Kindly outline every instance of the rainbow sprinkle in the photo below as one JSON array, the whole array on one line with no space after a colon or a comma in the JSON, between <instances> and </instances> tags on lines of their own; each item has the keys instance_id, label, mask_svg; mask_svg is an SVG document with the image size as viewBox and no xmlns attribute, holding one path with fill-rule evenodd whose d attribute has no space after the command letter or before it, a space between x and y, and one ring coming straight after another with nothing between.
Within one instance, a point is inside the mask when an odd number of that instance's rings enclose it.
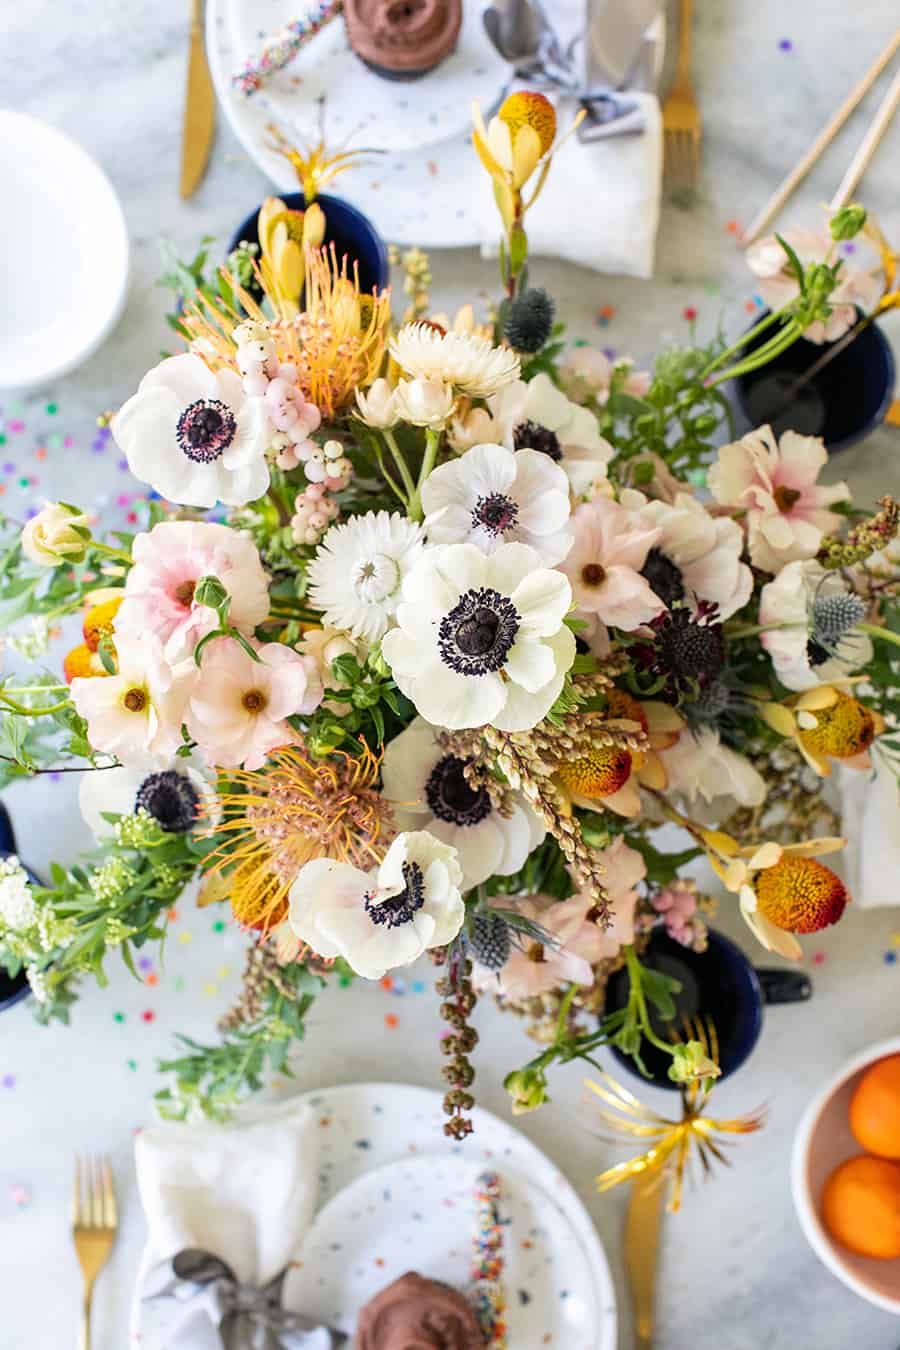
<instances>
[{"instance_id":1,"label":"rainbow sprinkle","mask_svg":"<svg viewBox=\"0 0 900 1350\"><path fill-rule=\"evenodd\" d=\"M248 98L260 89L266 77L288 65L302 48L328 23L339 15L343 7L343 0L320 0L311 15L291 21L266 42L256 57L249 58L243 68L232 76L232 85L235 91Z\"/></svg>"},{"instance_id":2,"label":"rainbow sprinkle","mask_svg":"<svg viewBox=\"0 0 900 1350\"><path fill-rule=\"evenodd\" d=\"M497 1172L487 1171L477 1177L475 1188L476 1220L472 1242L471 1282L469 1296L484 1333L486 1346L501 1350L507 1347L506 1298L503 1276L503 1222L500 1216L501 1182Z\"/></svg>"}]
</instances>

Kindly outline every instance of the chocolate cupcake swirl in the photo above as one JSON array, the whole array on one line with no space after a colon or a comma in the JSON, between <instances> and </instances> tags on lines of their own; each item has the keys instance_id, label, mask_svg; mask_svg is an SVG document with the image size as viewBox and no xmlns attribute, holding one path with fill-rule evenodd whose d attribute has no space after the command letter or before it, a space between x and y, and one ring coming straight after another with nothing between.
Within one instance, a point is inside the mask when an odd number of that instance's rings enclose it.
<instances>
[{"instance_id":1,"label":"chocolate cupcake swirl","mask_svg":"<svg viewBox=\"0 0 900 1350\"><path fill-rule=\"evenodd\" d=\"M356 1333L355 1350L484 1350L485 1340L475 1313L462 1294L448 1285L408 1272L379 1293L361 1310Z\"/></svg>"}]
</instances>

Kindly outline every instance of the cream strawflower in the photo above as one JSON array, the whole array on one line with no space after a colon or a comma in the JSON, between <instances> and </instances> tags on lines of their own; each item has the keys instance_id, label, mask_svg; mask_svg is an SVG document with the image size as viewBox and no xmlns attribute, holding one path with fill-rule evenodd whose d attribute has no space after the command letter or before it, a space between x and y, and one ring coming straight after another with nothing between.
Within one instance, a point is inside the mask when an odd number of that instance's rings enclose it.
<instances>
[{"instance_id":1,"label":"cream strawflower","mask_svg":"<svg viewBox=\"0 0 900 1350\"><path fill-rule=\"evenodd\" d=\"M510 794L502 809L484 784L473 786L466 776L467 762L442 747L438 730L419 716L386 747L382 767L383 795L391 806L395 822L400 829L424 829L456 849L463 874L463 891L488 880L492 875L510 875L520 870L531 851L543 841L546 830L520 793Z\"/></svg>"},{"instance_id":2,"label":"cream strawflower","mask_svg":"<svg viewBox=\"0 0 900 1350\"><path fill-rule=\"evenodd\" d=\"M194 757L175 756L159 759L148 756L134 759L126 765L82 774L79 786L79 805L83 819L97 838L113 836L115 826L104 818L105 814L128 816L142 810L155 820L161 829L169 833L186 833L195 827L202 812L207 819L212 818L215 796L209 776Z\"/></svg>"},{"instance_id":3,"label":"cream strawflower","mask_svg":"<svg viewBox=\"0 0 900 1350\"><path fill-rule=\"evenodd\" d=\"M446 383L460 393L473 397L487 398L518 378L520 371L519 359L511 350L494 346L486 339L457 332L443 333L428 324L419 322L404 325L390 343L391 355L405 374L426 380Z\"/></svg>"},{"instance_id":4,"label":"cream strawflower","mask_svg":"<svg viewBox=\"0 0 900 1350\"><path fill-rule=\"evenodd\" d=\"M572 543L568 481L562 469L545 455L533 450L511 451L496 443L475 446L462 457L434 469L424 484L421 493L429 542L434 544L471 542L490 555L502 544L517 541L533 546L547 566L558 563L567 555Z\"/></svg>"},{"instance_id":5,"label":"cream strawflower","mask_svg":"<svg viewBox=\"0 0 900 1350\"><path fill-rule=\"evenodd\" d=\"M365 872L349 864L322 857L303 865L291 888L288 921L294 934L324 959L343 957L357 974L369 979L381 979L388 970L414 962L427 949L447 944L459 933L466 913L460 890L462 875L455 850L425 831L398 834L377 871Z\"/></svg>"},{"instance_id":6,"label":"cream strawflower","mask_svg":"<svg viewBox=\"0 0 900 1350\"><path fill-rule=\"evenodd\" d=\"M383 636L393 619L401 599L401 588L405 578L423 555L425 547L422 528L401 514L382 511L352 517L346 522L331 527L319 546L309 568L309 597L314 607L322 611L325 624L350 632L353 637L375 642Z\"/></svg>"},{"instance_id":7,"label":"cream strawflower","mask_svg":"<svg viewBox=\"0 0 900 1350\"><path fill-rule=\"evenodd\" d=\"M360 389L356 390L357 416L368 426L375 429L385 429L393 427L398 419L394 398L394 391L386 379L378 378L365 390Z\"/></svg>"},{"instance_id":8,"label":"cream strawflower","mask_svg":"<svg viewBox=\"0 0 900 1350\"><path fill-rule=\"evenodd\" d=\"M816 639L826 637L816 628L815 615L827 609L828 597L847 596L847 602L862 607L857 620L865 615L865 606L855 597L849 597L841 573L826 570L813 560L790 562L760 591L759 622L763 629L759 641L771 658L777 677L786 688L797 691L843 679L869 664L874 653L869 636L850 628L826 646Z\"/></svg>"},{"instance_id":9,"label":"cream strawflower","mask_svg":"<svg viewBox=\"0 0 900 1350\"><path fill-rule=\"evenodd\" d=\"M846 483L824 486L817 485L818 474L829 459L823 440L788 431L778 441L768 424L747 434L740 440L720 448L717 461L708 472L708 487L718 503L743 510L752 565L775 574L787 562L815 557L824 533L834 531L841 519L827 507L850 496Z\"/></svg>"},{"instance_id":10,"label":"cream strawflower","mask_svg":"<svg viewBox=\"0 0 900 1350\"><path fill-rule=\"evenodd\" d=\"M132 547L133 565L126 578L125 597L114 620L116 633L154 633L163 644L166 658L173 663L191 655L199 639L218 625L216 611L195 601L196 584L205 576L216 576L229 596L228 622L249 637L269 613L268 576L262 566L258 552L249 534L217 523L175 521L157 523L151 531L136 535Z\"/></svg>"},{"instance_id":11,"label":"cream strawflower","mask_svg":"<svg viewBox=\"0 0 900 1350\"><path fill-rule=\"evenodd\" d=\"M752 570L742 561L743 533L738 523L729 517L713 517L698 499L687 493L679 493L672 504L657 500L650 501L640 491L627 489L620 494L620 503L633 512L647 527L659 530L659 538L651 548L642 569L642 575L667 608L682 599L690 603L705 601L717 605L719 619L724 621L744 606L750 598L753 586Z\"/></svg>"},{"instance_id":12,"label":"cream strawflower","mask_svg":"<svg viewBox=\"0 0 900 1350\"><path fill-rule=\"evenodd\" d=\"M138 389L116 415L110 426L133 474L173 503L209 508L220 502L237 507L260 498L269 486L269 472L264 453L273 434L262 398L247 396L237 373L226 369L214 373L199 356L187 353L165 359L143 377Z\"/></svg>"},{"instance_id":13,"label":"cream strawflower","mask_svg":"<svg viewBox=\"0 0 900 1350\"><path fill-rule=\"evenodd\" d=\"M78 713L88 722L88 738L93 750L114 754L124 761L149 754L163 756L172 755L182 743L181 729L186 702L196 671L191 662L174 669L165 659L158 639L148 634L139 637L123 635L115 641L118 672L114 675L72 679L70 688L72 700Z\"/></svg>"},{"instance_id":14,"label":"cream strawflower","mask_svg":"<svg viewBox=\"0 0 900 1350\"><path fill-rule=\"evenodd\" d=\"M21 545L23 553L33 562L45 566L55 567L64 562L73 563L82 562L91 536L89 517L65 503L48 503L38 513L28 520L21 533Z\"/></svg>"},{"instance_id":15,"label":"cream strawflower","mask_svg":"<svg viewBox=\"0 0 900 1350\"><path fill-rule=\"evenodd\" d=\"M394 406L399 419L414 425L439 430L445 427L452 414L456 401L452 388L441 380L416 378L411 380L400 380L394 393Z\"/></svg>"},{"instance_id":16,"label":"cream strawflower","mask_svg":"<svg viewBox=\"0 0 900 1350\"><path fill-rule=\"evenodd\" d=\"M492 725L501 731L531 729L546 715L562 689L564 677L575 657L575 638L563 622L571 604L571 587L562 573L541 566L539 555L526 544L503 544L489 557L470 543L429 548L405 580L395 628L383 637L382 651L400 688L429 722L455 729Z\"/></svg>"},{"instance_id":17,"label":"cream strawflower","mask_svg":"<svg viewBox=\"0 0 900 1350\"><path fill-rule=\"evenodd\" d=\"M591 495L606 478L608 464L614 453L613 448L601 435L595 414L571 401L557 388L545 373L541 372L528 382L519 381L511 385L489 403L496 429L495 438L513 450L530 448L541 452L562 466L577 497Z\"/></svg>"}]
</instances>

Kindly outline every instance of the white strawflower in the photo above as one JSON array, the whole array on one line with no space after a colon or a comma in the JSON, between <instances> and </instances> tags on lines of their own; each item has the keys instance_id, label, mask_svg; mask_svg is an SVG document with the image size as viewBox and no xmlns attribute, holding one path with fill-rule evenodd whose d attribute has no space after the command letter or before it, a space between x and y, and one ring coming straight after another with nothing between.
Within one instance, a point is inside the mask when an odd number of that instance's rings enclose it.
<instances>
[{"instance_id":1,"label":"white strawflower","mask_svg":"<svg viewBox=\"0 0 900 1350\"><path fill-rule=\"evenodd\" d=\"M400 514L383 511L354 516L346 522L332 526L323 539L309 568L309 597L315 608L322 611L325 623L373 643L385 634L400 602L402 582L422 556L425 546L421 527Z\"/></svg>"},{"instance_id":2,"label":"white strawflower","mask_svg":"<svg viewBox=\"0 0 900 1350\"><path fill-rule=\"evenodd\" d=\"M400 688L429 722L456 730L491 725L500 730L515 731L531 729L546 715L562 689L564 677L575 657L575 638L563 622L572 602L571 584L561 572L543 567L537 551L521 543L502 544L490 557L470 543L428 548L403 584L403 602L396 610L397 627L385 635L381 649Z\"/></svg>"},{"instance_id":3,"label":"white strawflower","mask_svg":"<svg viewBox=\"0 0 900 1350\"><path fill-rule=\"evenodd\" d=\"M398 416L394 402L394 391L386 379L378 377L367 390L356 390L357 415L364 424L375 429L385 429L395 426Z\"/></svg>"},{"instance_id":4,"label":"white strawflower","mask_svg":"<svg viewBox=\"0 0 900 1350\"><path fill-rule=\"evenodd\" d=\"M392 357L406 374L424 379L442 381L467 396L487 398L517 379L520 372L519 358L511 349L494 347L487 339L457 332L442 333L434 327L421 322L406 324L390 342Z\"/></svg>"},{"instance_id":5,"label":"white strawflower","mask_svg":"<svg viewBox=\"0 0 900 1350\"><path fill-rule=\"evenodd\" d=\"M450 386L440 380L417 378L409 381L401 379L394 393L395 409L400 419L416 426L438 430L445 428L455 406L455 396Z\"/></svg>"},{"instance_id":6,"label":"white strawflower","mask_svg":"<svg viewBox=\"0 0 900 1350\"><path fill-rule=\"evenodd\" d=\"M517 541L533 546L547 566L559 563L570 550L574 536L569 523L570 501L568 480L563 469L547 456L531 449L514 452L494 443L474 446L464 456L434 469L422 487L422 501L430 544L471 542L489 555L503 544Z\"/></svg>"}]
</instances>

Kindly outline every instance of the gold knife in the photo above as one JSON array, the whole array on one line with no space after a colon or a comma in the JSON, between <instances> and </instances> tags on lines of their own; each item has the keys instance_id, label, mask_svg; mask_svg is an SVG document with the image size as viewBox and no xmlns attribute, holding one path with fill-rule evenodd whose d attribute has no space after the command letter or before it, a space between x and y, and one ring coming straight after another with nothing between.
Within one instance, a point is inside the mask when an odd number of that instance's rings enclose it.
<instances>
[{"instance_id":1,"label":"gold knife","mask_svg":"<svg viewBox=\"0 0 900 1350\"><path fill-rule=\"evenodd\" d=\"M183 199L190 197L201 181L208 161L215 128L215 95L206 58L202 20L203 0L192 0L189 58L184 117L180 194Z\"/></svg>"},{"instance_id":2,"label":"gold knife","mask_svg":"<svg viewBox=\"0 0 900 1350\"><path fill-rule=\"evenodd\" d=\"M653 1170L640 1174L631 1182L624 1236L625 1264L632 1295L636 1350L652 1350L653 1344L656 1279L661 1228L669 1184L668 1175Z\"/></svg>"}]
</instances>

